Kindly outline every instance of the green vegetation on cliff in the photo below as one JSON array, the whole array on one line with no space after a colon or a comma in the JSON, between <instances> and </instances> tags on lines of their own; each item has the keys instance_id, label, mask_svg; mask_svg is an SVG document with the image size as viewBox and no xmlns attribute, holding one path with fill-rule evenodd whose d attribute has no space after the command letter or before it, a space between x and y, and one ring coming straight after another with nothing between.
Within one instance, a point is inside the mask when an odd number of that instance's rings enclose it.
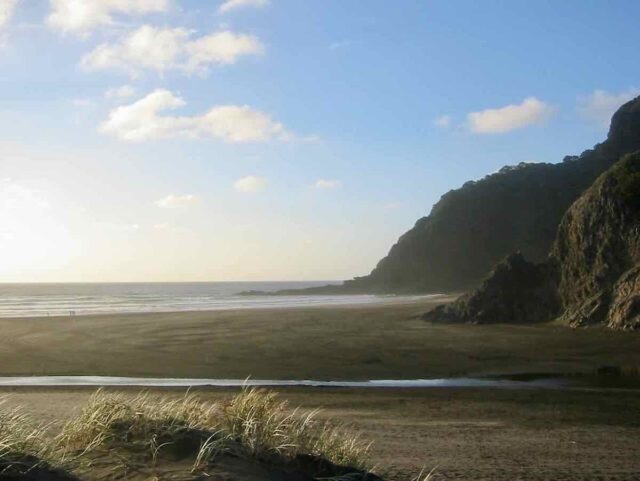
<instances>
[{"instance_id":1,"label":"green vegetation on cliff","mask_svg":"<svg viewBox=\"0 0 640 481\"><path fill-rule=\"evenodd\" d=\"M479 323L544 321L559 317L571 326L602 324L618 329L640 329L640 152L626 156L597 179L594 183L570 208L563 217L549 258L542 264L530 263L518 255L512 255L499 264L478 289L448 306L442 306L425 315L426 320Z\"/></svg>"}]
</instances>

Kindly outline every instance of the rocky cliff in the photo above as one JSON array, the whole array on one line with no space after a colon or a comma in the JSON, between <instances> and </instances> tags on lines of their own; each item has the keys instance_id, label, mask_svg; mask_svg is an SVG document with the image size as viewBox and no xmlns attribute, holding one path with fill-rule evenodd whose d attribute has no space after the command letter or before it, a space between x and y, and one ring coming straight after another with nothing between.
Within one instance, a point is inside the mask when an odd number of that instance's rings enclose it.
<instances>
[{"instance_id":1,"label":"rocky cliff","mask_svg":"<svg viewBox=\"0 0 640 481\"><path fill-rule=\"evenodd\" d=\"M640 205L640 152L626 157L599 178L572 206L562 219L550 259L558 265L558 290L564 309L561 317L573 326L606 322L610 327L623 328L640 327Z\"/></svg>"},{"instance_id":2,"label":"rocky cliff","mask_svg":"<svg viewBox=\"0 0 640 481\"><path fill-rule=\"evenodd\" d=\"M462 188L446 193L427 217L421 218L410 231L404 234L369 275L346 282L342 291L373 292L437 292L466 290L477 285L490 271L493 266L511 252L519 251L530 261L539 262L545 259L554 241L559 222L568 208L595 179L624 155L640 149L640 97L621 107L613 117L607 140L578 156L566 157L560 164L523 164L505 168L479 181L467 182Z\"/></svg>"},{"instance_id":3,"label":"rocky cliff","mask_svg":"<svg viewBox=\"0 0 640 481\"><path fill-rule=\"evenodd\" d=\"M550 255L545 262L538 264L529 263L519 254L509 256L497 266L477 290L450 305L437 308L424 316L426 320L478 323L505 322L532 322L549 320L558 317L571 326L602 324L618 329L640 329L640 152L626 156L603 174L575 201L562 218Z\"/></svg>"},{"instance_id":4,"label":"rocky cliff","mask_svg":"<svg viewBox=\"0 0 640 481\"><path fill-rule=\"evenodd\" d=\"M487 278L477 289L463 296L450 305L443 305L425 314L424 319L430 321L481 324L486 324L499 322L526 323L545 321L559 313L560 303L554 272L548 263L535 264L526 260L521 253L515 253L508 256L496 265Z\"/></svg>"}]
</instances>

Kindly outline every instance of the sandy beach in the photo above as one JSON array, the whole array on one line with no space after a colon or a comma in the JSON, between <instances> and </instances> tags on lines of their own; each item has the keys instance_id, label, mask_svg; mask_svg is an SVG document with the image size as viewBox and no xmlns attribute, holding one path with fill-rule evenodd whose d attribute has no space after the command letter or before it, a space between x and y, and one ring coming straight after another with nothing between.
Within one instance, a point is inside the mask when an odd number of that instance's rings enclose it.
<instances>
[{"instance_id":1,"label":"sandy beach","mask_svg":"<svg viewBox=\"0 0 640 481\"><path fill-rule=\"evenodd\" d=\"M6 319L0 320L0 375L93 375L178 377L303 379L400 379L475 376L502 373L560 373L591 372L604 365L631 367L640 365L640 335L599 329L572 330L558 325L509 326L429 325L418 317L434 303L415 302L393 305L120 315ZM373 442L372 458L389 479L410 479L423 467L439 467L436 479L493 480L531 479L535 480L640 479L639 449L640 423L637 390L573 389L569 390L448 388L430 389L338 389L280 388L281 396L305 408L323 408L323 417L348 423ZM80 409L94 388L3 388L9 406L21 406L38 420L58 426ZM230 395L232 389L198 389L199 396L215 399ZM183 389L153 389L153 393L183 394ZM140 389L128 388L123 391L132 395Z\"/></svg>"},{"instance_id":2,"label":"sandy beach","mask_svg":"<svg viewBox=\"0 0 640 481\"><path fill-rule=\"evenodd\" d=\"M546 324L522 326L504 325L481 326L461 325L429 325L418 317L435 302L408 303L365 306L109 315L67 317L0 319L0 375L96 375L158 377L354 380L369 379L410 379L469 376L503 373L559 373L590 372L604 365L640 366L640 335L599 329L572 330L565 327Z\"/></svg>"}]
</instances>

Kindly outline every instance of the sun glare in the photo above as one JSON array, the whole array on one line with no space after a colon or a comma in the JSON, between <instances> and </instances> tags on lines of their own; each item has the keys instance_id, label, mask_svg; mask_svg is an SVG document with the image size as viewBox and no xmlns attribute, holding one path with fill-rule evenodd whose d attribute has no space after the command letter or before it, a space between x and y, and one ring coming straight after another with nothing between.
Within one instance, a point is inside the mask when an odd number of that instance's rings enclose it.
<instances>
[{"instance_id":1,"label":"sun glare","mask_svg":"<svg viewBox=\"0 0 640 481\"><path fill-rule=\"evenodd\" d=\"M75 244L72 236L49 201L43 193L20 184L9 179L3 179L0 184L0 272L4 278L8 279L20 273L30 273L35 268L42 271L63 267L73 255Z\"/></svg>"}]
</instances>

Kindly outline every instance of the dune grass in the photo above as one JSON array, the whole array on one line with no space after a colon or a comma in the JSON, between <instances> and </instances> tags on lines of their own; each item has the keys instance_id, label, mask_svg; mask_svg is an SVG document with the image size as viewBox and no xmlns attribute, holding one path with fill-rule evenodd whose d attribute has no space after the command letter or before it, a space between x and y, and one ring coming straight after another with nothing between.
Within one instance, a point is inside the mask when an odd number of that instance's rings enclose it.
<instances>
[{"instance_id":1,"label":"dune grass","mask_svg":"<svg viewBox=\"0 0 640 481\"><path fill-rule=\"evenodd\" d=\"M310 454L324 458L336 464L366 469L368 457L369 444L363 442L357 434L351 433L343 427L320 422L316 420L317 410L300 413L299 409L290 410L287 401L280 400L274 392L258 389L245 389L223 407L224 417L223 428L235 440L239 442L254 455L258 455L262 452L273 452L290 457L300 454Z\"/></svg>"},{"instance_id":2,"label":"dune grass","mask_svg":"<svg viewBox=\"0 0 640 481\"><path fill-rule=\"evenodd\" d=\"M52 446L47 440L45 434L47 426L36 426L29 417L18 409L3 409L4 400L0 400L0 476L7 474L20 474L41 466L47 466L54 458Z\"/></svg>"},{"instance_id":3,"label":"dune grass","mask_svg":"<svg viewBox=\"0 0 640 481\"><path fill-rule=\"evenodd\" d=\"M16 452L30 453L73 471L78 466L89 467L95 458L112 457L122 463L124 459L142 460L147 466L154 467L163 459L192 460L192 472L204 472L222 453L287 463L295 461L300 454L328 461L336 465L367 471L369 445L344 427L317 420L317 411L304 412L299 409L292 409L274 393L263 389L247 388L225 401L215 403L202 401L196 395L189 393L178 399L169 399L142 393L133 398L100 390L94 393L79 415L67 423L57 436L44 440L41 430L29 431L19 414L5 415L7 437L6 445Z\"/></svg>"},{"instance_id":4,"label":"dune grass","mask_svg":"<svg viewBox=\"0 0 640 481\"><path fill-rule=\"evenodd\" d=\"M62 461L85 456L100 448L120 448L141 454L145 452L155 459L162 448L171 446L175 449L187 448L194 445L198 446L211 435L206 430L215 424L215 417L212 411L217 407L200 402L193 396L188 394L178 400L156 399L144 392L131 399L99 390L93 395L78 417L67 423L54 441Z\"/></svg>"}]
</instances>

